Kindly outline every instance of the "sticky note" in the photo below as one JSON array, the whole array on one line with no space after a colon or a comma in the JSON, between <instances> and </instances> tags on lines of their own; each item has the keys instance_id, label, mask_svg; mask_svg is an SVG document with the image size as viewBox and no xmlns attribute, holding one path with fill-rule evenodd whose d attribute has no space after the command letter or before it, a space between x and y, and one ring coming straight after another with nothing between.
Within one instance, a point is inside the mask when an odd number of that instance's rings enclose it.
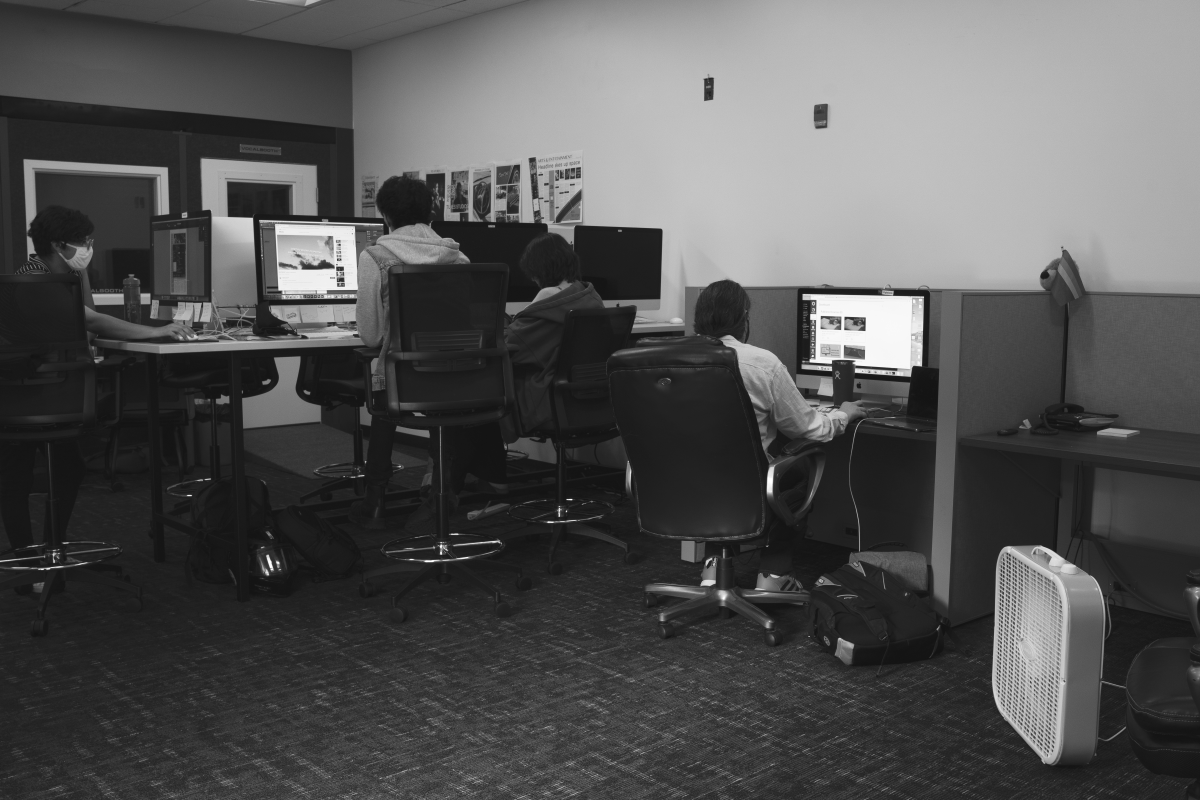
<instances>
[{"instance_id":1,"label":"sticky note","mask_svg":"<svg viewBox=\"0 0 1200 800\"><path fill-rule=\"evenodd\" d=\"M347 322L352 322L356 321L356 304L348 304L343 307L344 320Z\"/></svg>"},{"instance_id":2,"label":"sticky note","mask_svg":"<svg viewBox=\"0 0 1200 800\"><path fill-rule=\"evenodd\" d=\"M212 304L205 302L200 305L200 311L198 321L202 323L207 323L211 321L212 317Z\"/></svg>"},{"instance_id":3,"label":"sticky note","mask_svg":"<svg viewBox=\"0 0 1200 800\"><path fill-rule=\"evenodd\" d=\"M175 308L172 319L177 322L185 322L190 323L192 319L192 309L190 304L186 303L179 303Z\"/></svg>"},{"instance_id":4,"label":"sticky note","mask_svg":"<svg viewBox=\"0 0 1200 800\"><path fill-rule=\"evenodd\" d=\"M307 305L299 307L300 315L300 321L304 323L314 323L318 322L318 314L316 306Z\"/></svg>"},{"instance_id":5,"label":"sticky note","mask_svg":"<svg viewBox=\"0 0 1200 800\"><path fill-rule=\"evenodd\" d=\"M332 305L318 305L314 307L316 312L316 322L331 323L335 321Z\"/></svg>"},{"instance_id":6,"label":"sticky note","mask_svg":"<svg viewBox=\"0 0 1200 800\"><path fill-rule=\"evenodd\" d=\"M827 396L832 397L833 393L833 388L832 377L821 377L817 394L820 396Z\"/></svg>"},{"instance_id":7,"label":"sticky note","mask_svg":"<svg viewBox=\"0 0 1200 800\"><path fill-rule=\"evenodd\" d=\"M279 319L283 319L284 307L275 305L270 306L270 311L272 315Z\"/></svg>"},{"instance_id":8,"label":"sticky note","mask_svg":"<svg viewBox=\"0 0 1200 800\"><path fill-rule=\"evenodd\" d=\"M159 314L160 305L159 300L155 299L151 301L151 306L149 315L151 319L157 319Z\"/></svg>"},{"instance_id":9,"label":"sticky note","mask_svg":"<svg viewBox=\"0 0 1200 800\"><path fill-rule=\"evenodd\" d=\"M299 307L295 306L285 306L281 308L282 313L279 318L293 325L301 321L301 317Z\"/></svg>"},{"instance_id":10,"label":"sticky note","mask_svg":"<svg viewBox=\"0 0 1200 800\"><path fill-rule=\"evenodd\" d=\"M346 321L345 312L346 305L342 304L337 304L332 306L333 310L334 320L335 324L341 324Z\"/></svg>"}]
</instances>

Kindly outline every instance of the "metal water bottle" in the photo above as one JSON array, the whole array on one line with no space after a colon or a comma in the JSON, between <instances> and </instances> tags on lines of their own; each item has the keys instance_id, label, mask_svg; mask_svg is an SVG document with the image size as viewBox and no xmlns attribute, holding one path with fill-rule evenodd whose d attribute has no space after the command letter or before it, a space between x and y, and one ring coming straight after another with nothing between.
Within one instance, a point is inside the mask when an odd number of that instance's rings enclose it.
<instances>
[{"instance_id":1,"label":"metal water bottle","mask_svg":"<svg viewBox=\"0 0 1200 800\"><path fill-rule=\"evenodd\" d=\"M136 324L141 324L141 302L140 281L135 275L131 274L123 281L124 309L124 320Z\"/></svg>"},{"instance_id":2,"label":"metal water bottle","mask_svg":"<svg viewBox=\"0 0 1200 800\"><path fill-rule=\"evenodd\" d=\"M1185 600L1194 635L1200 639L1200 569L1192 569L1187 576L1187 585L1185 589Z\"/></svg>"}]
</instances>

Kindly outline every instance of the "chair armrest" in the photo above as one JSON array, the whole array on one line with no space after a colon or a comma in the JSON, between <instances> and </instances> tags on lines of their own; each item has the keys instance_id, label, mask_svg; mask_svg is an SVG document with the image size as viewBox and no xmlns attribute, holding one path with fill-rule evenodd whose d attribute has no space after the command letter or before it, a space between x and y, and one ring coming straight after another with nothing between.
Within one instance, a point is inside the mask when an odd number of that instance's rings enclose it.
<instances>
[{"instance_id":1,"label":"chair armrest","mask_svg":"<svg viewBox=\"0 0 1200 800\"><path fill-rule=\"evenodd\" d=\"M366 404L367 412L373 416L386 416L387 408L381 408L376 407L373 388L373 382L372 361L380 356L380 348L353 348L353 355L360 361L363 370Z\"/></svg>"},{"instance_id":2,"label":"chair armrest","mask_svg":"<svg viewBox=\"0 0 1200 800\"><path fill-rule=\"evenodd\" d=\"M771 461L768 468L766 492L768 504L784 523L794 528L810 511L824 471L826 458L825 454L817 442L802 441L795 454L786 454L787 450L798 443L793 441L785 450L785 454ZM796 470L807 465L807 492L802 504L795 506L794 491L782 489L786 478Z\"/></svg>"},{"instance_id":3,"label":"chair armrest","mask_svg":"<svg viewBox=\"0 0 1200 800\"><path fill-rule=\"evenodd\" d=\"M103 427L110 427L120 424L123 414L122 372L136 362L136 357L111 354L95 364L98 371L104 377L111 376L113 387L113 413L110 419L103 420L97 419L97 424ZM99 412L99 403L96 411Z\"/></svg>"},{"instance_id":4,"label":"chair armrest","mask_svg":"<svg viewBox=\"0 0 1200 800\"><path fill-rule=\"evenodd\" d=\"M822 447L824 443L818 441L806 439L797 439L791 441L783 448L782 455L789 456L798 455L810 450L816 450Z\"/></svg>"}]
</instances>

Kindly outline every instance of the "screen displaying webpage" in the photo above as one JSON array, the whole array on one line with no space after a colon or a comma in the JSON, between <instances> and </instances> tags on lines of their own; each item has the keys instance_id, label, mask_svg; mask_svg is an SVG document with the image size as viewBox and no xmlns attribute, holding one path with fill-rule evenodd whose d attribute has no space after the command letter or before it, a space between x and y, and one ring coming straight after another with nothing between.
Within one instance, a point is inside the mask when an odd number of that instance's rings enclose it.
<instances>
[{"instance_id":1,"label":"screen displaying webpage","mask_svg":"<svg viewBox=\"0 0 1200 800\"><path fill-rule=\"evenodd\" d=\"M204 217L192 220L175 220L152 224L152 242L153 282L149 290L151 295L161 299L204 302L209 300L208 275L206 271L209 221Z\"/></svg>"},{"instance_id":2,"label":"screen displaying webpage","mask_svg":"<svg viewBox=\"0 0 1200 800\"><path fill-rule=\"evenodd\" d=\"M357 293L357 264L360 251L374 244L383 231L382 224L283 222L262 220L259 232L263 254L263 282L265 293L270 299L287 300L316 299L353 300Z\"/></svg>"},{"instance_id":3,"label":"screen displaying webpage","mask_svg":"<svg viewBox=\"0 0 1200 800\"><path fill-rule=\"evenodd\" d=\"M913 366L923 366L925 298L904 295L814 294L803 293L801 300L801 369L819 372L832 372L832 361L839 359L854 360L856 375L910 377Z\"/></svg>"}]
</instances>

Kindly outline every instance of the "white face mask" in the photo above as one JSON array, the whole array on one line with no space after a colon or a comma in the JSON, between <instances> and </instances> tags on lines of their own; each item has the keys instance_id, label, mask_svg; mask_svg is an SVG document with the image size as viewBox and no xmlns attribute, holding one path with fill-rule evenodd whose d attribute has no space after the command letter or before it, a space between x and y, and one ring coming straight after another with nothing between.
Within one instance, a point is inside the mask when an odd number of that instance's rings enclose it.
<instances>
[{"instance_id":1,"label":"white face mask","mask_svg":"<svg viewBox=\"0 0 1200 800\"><path fill-rule=\"evenodd\" d=\"M69 259L63 259L72 270L79 272L86 270L92 258L93 248L90 246L75 247L75 254Z\"/></svg>"}]
</instances>

